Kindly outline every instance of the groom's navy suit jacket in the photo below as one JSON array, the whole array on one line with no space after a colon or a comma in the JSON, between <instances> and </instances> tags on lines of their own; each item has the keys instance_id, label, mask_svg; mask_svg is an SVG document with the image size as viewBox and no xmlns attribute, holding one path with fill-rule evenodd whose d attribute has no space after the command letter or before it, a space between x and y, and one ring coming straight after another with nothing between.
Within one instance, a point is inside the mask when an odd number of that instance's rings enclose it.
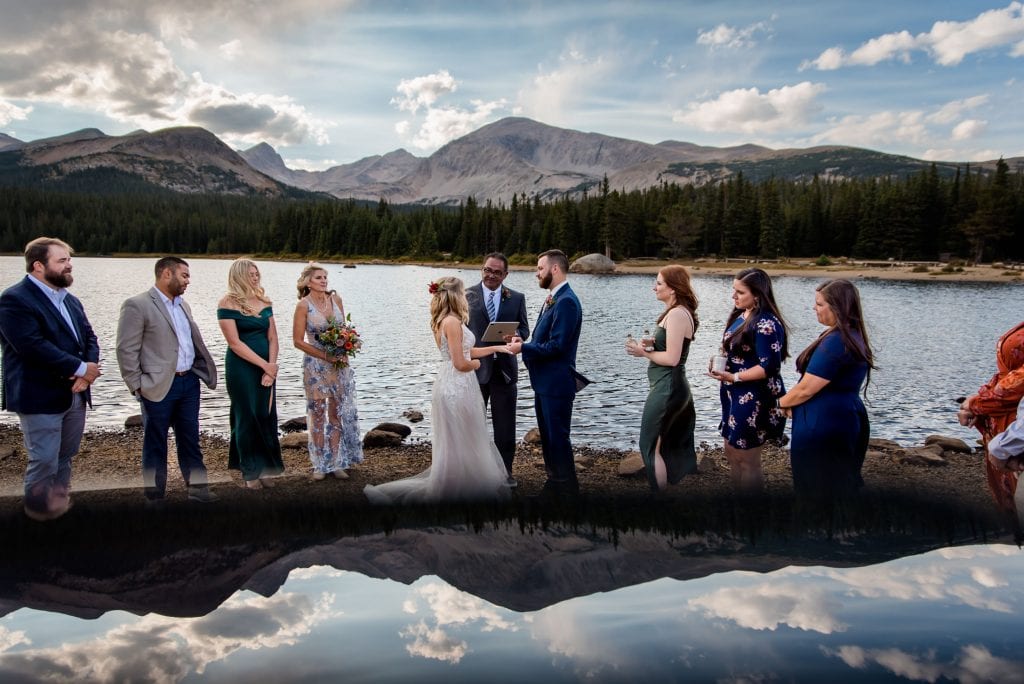
<instances>
[{"instance_id":1,"label":"groom's navy suit jacket","mask_svg":"<svg viewBox=\"0 0 1024 684\"><path fill-rule=\"evenodd\" d=\"M576 375L575 370L577 347L582 325L582 306L569 285L565 284L557 291L552 304L547 307L537 320L531 342L524 343L522 347L523 360L528 369L532 388L536 394L557 397L573 397L576 393Z\"/></svg>"},{"instance_id":2,"label":"groom's navy suit jacket","mask_svg":"<svg viewBox=\"0 0 1024 684\"><path fill-rule=\"evenodd\" d=\"M65 412L71 406L73 377L82 362L99 362L99 348L97 339L80 301L69 293L64 300L75 327L76 339L62 315L42 291L26 277L0 294L0 347L2 351L3 391L3 408L22 414L53 414ZM86 388L83 399L91 406L91 392Z\"/></svg>"}]
</instances>

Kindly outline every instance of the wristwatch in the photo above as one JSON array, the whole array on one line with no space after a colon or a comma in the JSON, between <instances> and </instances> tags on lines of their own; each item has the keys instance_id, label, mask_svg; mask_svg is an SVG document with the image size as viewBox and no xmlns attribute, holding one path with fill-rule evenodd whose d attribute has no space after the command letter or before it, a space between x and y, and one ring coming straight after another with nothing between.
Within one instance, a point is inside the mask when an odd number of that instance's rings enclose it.
<instances>
[{"instance_id":1,"label":"wristwatch","mask_svg":"<svg viewBox=\"0 0 1024 684\"><path fill-rule=\"evenodd\" d=\"M733 375L733 382L734 384L742 382L741 378L740 377L740 372L735 372Z\"/></svg>"}]
</instances>

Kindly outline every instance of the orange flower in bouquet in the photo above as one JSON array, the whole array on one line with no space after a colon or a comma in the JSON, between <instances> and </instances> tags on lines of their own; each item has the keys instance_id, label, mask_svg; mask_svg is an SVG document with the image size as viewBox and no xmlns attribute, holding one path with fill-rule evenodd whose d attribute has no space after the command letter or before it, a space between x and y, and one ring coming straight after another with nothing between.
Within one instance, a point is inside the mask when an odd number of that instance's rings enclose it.
<instances>
[{"instance_id":1,"label":"orange flower in bouquet","mask_svg":"<svg viewBox=\"0 0 1024 684\"><path fill-rule=\"evenodd\" d=\"M338 322L334 317L328 319L328 326L316 335L317 340L321 343L329 356L335 357L333 364L336 368L343 368L348 366L350 357L354 357L361 349L362 341L356 329L351 323L351 314L348 314L343 322Z\"/></svg>"}]
</instances>

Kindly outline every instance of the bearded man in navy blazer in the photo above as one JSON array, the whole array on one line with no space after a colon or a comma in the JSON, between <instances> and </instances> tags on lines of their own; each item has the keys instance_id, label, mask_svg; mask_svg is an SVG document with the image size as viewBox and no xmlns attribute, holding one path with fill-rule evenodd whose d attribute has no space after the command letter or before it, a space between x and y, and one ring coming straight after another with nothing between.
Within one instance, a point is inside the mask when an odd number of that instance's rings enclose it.
<instances>
[{"instance_id":1,"label":"bearded man in navy blazer","mask_svg":"<svg viewBox=\"0 0 1024 684\"><path fill-rule=\"evenodd\" d=\"M80 301L66 290L73 282L71 255L73 251L68 244L56 238L40 237L28 243L25 249L26 277L0 294L0 344L3 374L2 408L18 413L28 460L24 483L24 509L27 516L36 520L50 520L63 515L70 507L71 459L78 453L85 422L85 407L91 404L90 386L101 374L98 342Z\"/></svg>"},{"instance_id":2,"label":"bearded man in navy blazer","mask_svg":"<svg viewBox=\"0 0 1024 684\"><path fill-rule=\"evenodd\" d=\"M575 368L577 348L582 326L582 306L567 282L568 258L559 250L549 250L539 255L536 274L540 287L550 291L535 326L532 341L524 343L516 337L508 346L512 353L521 353L528 370L535 397L535 407L541 439L547 478L544 489L554 495L576 495L579 488L570 437L571 420L578 379L582 380Z\"/></svg>"},{"instance_id":3,"label":"bearded man in navy blazer","mask_svg":"<svg viewBox=\"0 0 1024 684\"><path fill-rule=\"evenodd\" d=\"M495 343L481 341L490 322L517 322L516 336L522 340L530 336L524 295L503 285L508 273L508 261L504 254L494 252L486 256L481 270L482 276L481 282L467 289L466 294L469 307L469 327L476 338L476 346L487 346ZM516 442L516 414L518 390L518 360L514 354L496 354L479 358L480 365L476 372L485 406L490 405L494 442L506 466L509 486L517 486L512 471Z\"/></svg>"}]
</instances>

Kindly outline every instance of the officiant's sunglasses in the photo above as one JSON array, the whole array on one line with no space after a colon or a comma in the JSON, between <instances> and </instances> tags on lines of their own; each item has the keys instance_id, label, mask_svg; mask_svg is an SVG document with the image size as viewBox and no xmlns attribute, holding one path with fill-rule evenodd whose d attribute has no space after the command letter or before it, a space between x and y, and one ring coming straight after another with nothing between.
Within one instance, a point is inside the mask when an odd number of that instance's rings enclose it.
<instances>
[{"instance_id":1,"label":"officiant's sunglasses","mask_svg":"<svg viewBox=\"0 0 1024 684\"><path fill-rule=\"evenodd\" d=\"M485 267L481 269L484 274L489 275L495 276L502 275L506 272L503 270L495 270Z\"/></svg>"}]
</instances>

